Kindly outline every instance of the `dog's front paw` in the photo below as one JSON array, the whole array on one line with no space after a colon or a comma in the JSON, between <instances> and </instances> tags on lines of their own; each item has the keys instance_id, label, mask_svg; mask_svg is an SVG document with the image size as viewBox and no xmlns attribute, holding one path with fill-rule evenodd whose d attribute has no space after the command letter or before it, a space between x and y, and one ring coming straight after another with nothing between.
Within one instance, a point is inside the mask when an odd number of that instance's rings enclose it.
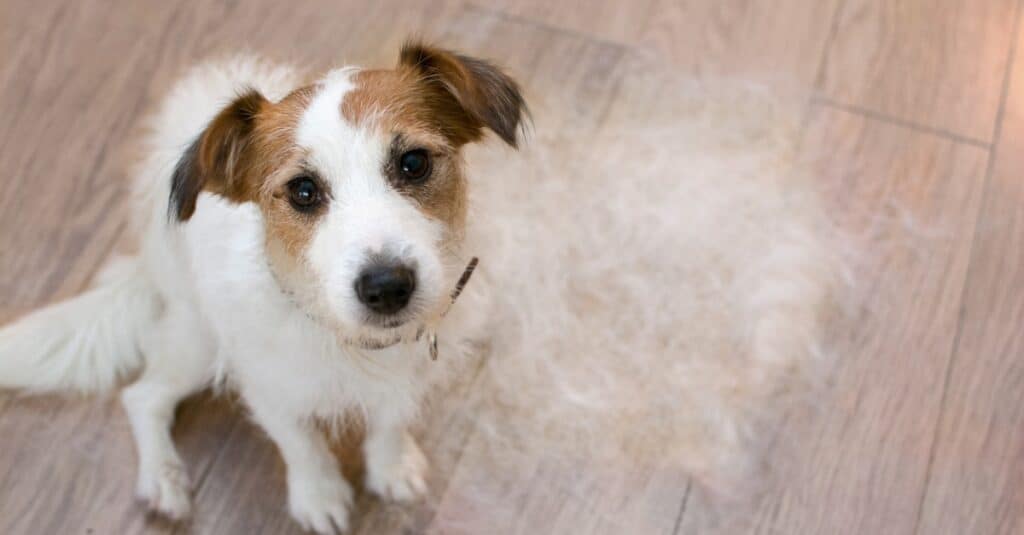
<instances>
[{"instance_id":1,"label":"dog's front paw","mask_svg":"<svg viewBox=\"0 0 1024 535\"><path fill-rule=\"evenodd\" d=\"M292 516L304 529L313 531L322 535L331 535L348 531L349 510L353 500L353 493L349 484L338 474L322 475L294 480L289 482L289 509Z\"/></svg>"},{"instance_id":2,"label":"dog's front paw","mask_svg":"<svg viewBox=\"0 0 1024 535\"><path fill-rule=\"evenodd\" d=\"M184 465L179 462L168 462L149 469L140 470L137 492L140 499L146 503L149 509L170 519L175 521L187 518L191 511L191 487L188 475Z\"/></svg>"},{"instance_id":3,"label":"dog's front paw","mask_svg":"<svg viewBox=\"0 0 1024 535\"><path fill-rule=\"evenodd\" d=\"M419 499L427 492L426 477L428 466L427 459L413 439L407 436L403 443L402 453L395 459L368 459L368 465L366 486L374 493L383 498L401 502L407 502Z\"/></svg>"}]
</instances>

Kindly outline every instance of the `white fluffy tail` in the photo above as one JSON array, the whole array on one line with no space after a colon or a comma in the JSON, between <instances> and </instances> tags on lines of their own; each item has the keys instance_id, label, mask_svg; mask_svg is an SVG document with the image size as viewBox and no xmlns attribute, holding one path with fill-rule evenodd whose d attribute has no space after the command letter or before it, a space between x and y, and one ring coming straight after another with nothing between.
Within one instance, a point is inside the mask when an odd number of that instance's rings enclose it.
<instances>
[{"instance_id":1,"label":"white fluffy tail","mask_svg":"<svg viewBox=\"0 0 1024 535\"><path fill-rule=\"evenodd\" d=\"M101 274L94 288L76 297L44 308L0 329L0 388L15 388L38 392L65 390L92 392L110 389L122 377L138 368L143 363L138 344L139 334L152 323L158 312L160 300L154 288L145 275L137 258L133 257L113 262Z\"/></svg>"}]
</instances>

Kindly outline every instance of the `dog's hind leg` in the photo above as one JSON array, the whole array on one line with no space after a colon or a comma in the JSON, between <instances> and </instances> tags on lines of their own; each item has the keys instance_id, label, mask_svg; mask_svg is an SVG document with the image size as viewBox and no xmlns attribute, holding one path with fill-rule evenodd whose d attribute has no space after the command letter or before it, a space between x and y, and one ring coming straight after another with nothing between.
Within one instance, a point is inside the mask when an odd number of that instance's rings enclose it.
<instances>
[{"instance_id":1,"label":"dog's hind leg","mask_svg":"<svg viewBox=\"0 0 1024 535\"><path fill-rule=\"evenodd\" d=\"M146 360L146 368L140 378L122 392L122 402L128 414L136 442L139 461L137 494L152 509L174 520L188 517L191 507L191 487L187 471L173 443L171 432L176 407L181 400L208 385L213 376L212 365L215 350L193 314L180 305L168 308L154 330L142 337L141 348Z\"/></svg>"}]
</instances>

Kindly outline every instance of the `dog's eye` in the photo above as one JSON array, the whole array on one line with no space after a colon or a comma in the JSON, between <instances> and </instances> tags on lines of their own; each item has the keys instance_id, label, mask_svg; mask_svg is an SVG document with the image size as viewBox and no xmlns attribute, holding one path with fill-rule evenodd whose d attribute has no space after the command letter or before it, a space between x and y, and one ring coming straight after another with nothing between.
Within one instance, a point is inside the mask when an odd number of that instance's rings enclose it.
<instances>
[{"instance_id":1,"label":"dog's eye","mask_svg":"<svg viewBox=\"0 0 1024 535\"><path fill-rule=\"evenodd\" d=\"M300 176L291 180L287 185L289 196L289 200L293 207L300 211L308 211L316 207L319 203L321 199L321 195L320 190L315 180L307 176Z\"/></svg>"},{"instance_id":2,"label":"dog's eye","mask_svg":"<svg viewBox=\"0 0 1024 535\"><path fill-rule=\"evenodd\" d=\"M399 159L399 166L403 179L409 182L414 183L424 182L430 173L430 161L428 153L420 148L403 153Z\"/></svg>"}]
</instances>

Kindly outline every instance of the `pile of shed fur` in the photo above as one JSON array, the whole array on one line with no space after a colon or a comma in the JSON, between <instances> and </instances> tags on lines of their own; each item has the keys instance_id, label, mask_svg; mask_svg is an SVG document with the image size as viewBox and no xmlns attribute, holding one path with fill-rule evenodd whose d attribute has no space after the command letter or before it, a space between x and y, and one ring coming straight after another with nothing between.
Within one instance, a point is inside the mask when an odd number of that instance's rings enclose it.
<instances>
[{"instance_id":1,"label":"pile of shed fur","mask_svg":"<svg viewBox=\"0 0 1024 535\"><path fill-rule=\"evenodd\" d=\"M847 285L843 260L847 246L821 210L820 193L797 158L800 110L765 89L738 82L701 83L663 74L642 71L627 78L610 110L583 110L553 90L531 99L535 123L520 155L494 144L468 154L472 189L469 253L481 256L480 276L496 304L486 312L491 323L488 354L475 381L478 400L471 410L478 432L497 459L518 455L675 467L716 493L736 494L756 470L764 446L789 408L812 397L829 367L831 351L823 331Z\"/></svg>"}]
</instances>

